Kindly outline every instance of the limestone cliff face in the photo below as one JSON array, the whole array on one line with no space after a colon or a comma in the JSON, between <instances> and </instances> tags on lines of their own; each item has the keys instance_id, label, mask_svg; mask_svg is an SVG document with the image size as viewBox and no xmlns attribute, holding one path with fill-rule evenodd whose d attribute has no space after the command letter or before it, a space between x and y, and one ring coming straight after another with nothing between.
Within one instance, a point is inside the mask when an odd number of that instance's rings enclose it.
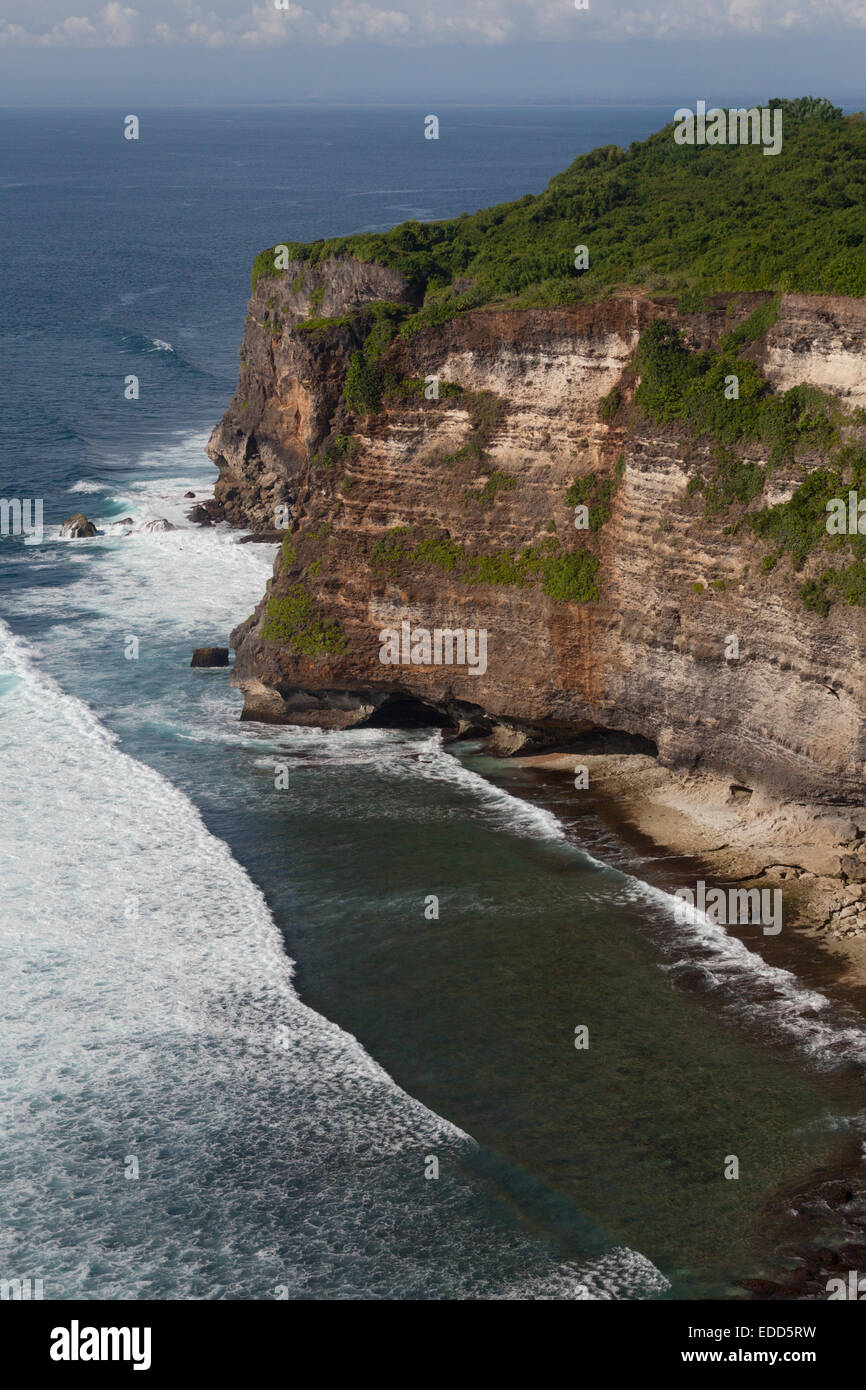
<instances>
[{"instance_id":1,"label":"limestone cliff face","mask_svg":"<svg viewBox=\"0 0 866 1390\"><path fill-rule=\"evenodd\" d=\"M293 505L305 466L331 430L339 405L349 356L363 342L364 317L358 314L355 323L312 335L294 331L301 322L347 316L369 302L407 299L401 275L376 265L342 260L325 262L313 271L300 262L291 262L283 280L261 280L249 303L237 390L222 421L213 432L207 450L221 471L214 492L232 523L273 530L277 506Z\"/></svg>"},{"instance_id":2,"label":"limestone cliff face","mask_svg":"<svg viewBox=\"0 0 866 1390\"><path fill-rule=\"evenodd\" d=\"M245 693L245 717L343 727L420 702L460 727L486 730L502 751L559 741L591 729L619 730L651 740L666 766L714 769L752 788L831 801L860 801L866 767L866 612L837 601L825 617L807 610L796 593L802 579L784 558L769 575L760 570L767 547L744 526L731 535L728 516L707 520L702 499L687 490L690 474L713 454L713 442L649 423L633 407L633 349L652 318L676 313L640 295L553 309L476 311L395 341L380 362L393 383L438 378L440 398L427 400L417 385L392 388L374 414L349 416L342 394L346 371L366 332L365 304L410 298L396 271L335 261L309 273L297 265L279 282L261 281L250 304L238 391L208 449L221 470L216 492L236 523L272 528L276 503L290 506L291 534L278 558L268 596L232 637L237 653L234 680ZM866 306L862 301L789 295L772 329L747 352L779 390L805 381L835 394L847 408L866 404ZM487 670L475 675L466 665L382 665L380 633L405 621L414 627L487 630ZM693 347L711 347L766 296L718 296L707 311L677 321ZM606 480L605 508L590 532L575 530L570 484L594 472L590 508ZM555 580L561 558L588 552L591 597L572 602ZM774 471L764 500L783 500L803 477L801 471ZM498 562L523 552L530 558L518 574ZM346 322L299 326L309 313Z\"/></svg>"}]
</instances>

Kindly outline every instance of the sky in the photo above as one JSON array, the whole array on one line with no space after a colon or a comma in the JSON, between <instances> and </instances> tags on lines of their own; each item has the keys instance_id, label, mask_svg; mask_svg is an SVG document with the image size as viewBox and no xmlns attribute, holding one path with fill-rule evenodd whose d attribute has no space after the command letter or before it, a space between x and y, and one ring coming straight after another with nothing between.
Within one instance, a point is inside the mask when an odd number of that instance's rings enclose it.
<instances>
[{"instance_id":1,"label":"sky","mask_svg":"<svg viewBox=\"0 0 866 1390\"><path fill-rule=\"evenodd\" d=\"M226 102L404 101L633 103L664 101L693 106L698 97L723 105L810 93L862 108L866 84L866 0L549 0L261 0L214 0L200 5L193 0L0 0L0 105L220 104Z\"/></svg>"}]
</instances>

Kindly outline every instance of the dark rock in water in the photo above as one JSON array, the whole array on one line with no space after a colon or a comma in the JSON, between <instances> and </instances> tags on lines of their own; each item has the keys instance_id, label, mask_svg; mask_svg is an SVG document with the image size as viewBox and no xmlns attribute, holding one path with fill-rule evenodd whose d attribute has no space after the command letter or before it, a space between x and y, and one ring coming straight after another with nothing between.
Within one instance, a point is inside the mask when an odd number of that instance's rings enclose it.
<instances>
[{"instance_id":1,"label":"dark rock in water","mask_svg":"<svg viewBox=\"0 0 866 1390\"><path fill-rule=\"evenodd\" d=\"M222 503L212 498L193 507L188 514L188 519L199 525L208 526L225 519L225 509Z\"/></svg>"},{"instance_id":2,"label":"dark rock in water","mask_svg":"<svg viewBox=\"0 0 866 1390\"><path fill-rule=\"evenodd\" d=\"M195 497L195 493L191 491L187 491L184 495L185 498L191 499Z\"/></svg>"},{"instance_id":3,"label":"dark rock in water","mask_svg":"<svg viewBox=\"0 0 866 1390\"><path fill-rule=\"evenodd\" d=\"M156 518L144 523L141 529L145 532L162 532L176 529L174 525L164 518Z\"/></svg>"},{"instance_id":4,"label":"dark rock in water","mask_svg":"<svg viewBox=\"0 0 866 1390\"><path fill-rule=\"evenodd\" d=\"M257 532L241 537L238 544L250 543L281 543L287 533L284 531L264 531L262 532Z\"/></svg>"},{"instance_id":5,"label":"dark rock in water","mask_svg":"<svg viewBox=\"0 0 866 1390\"><path fill-rule=\"evenodd\" d=\"M229 663L229 647L203 647L194 649L190 667L226 667Z\"/></svg>"},{"instance_id":6,"label":"dark rock in water","mask_svg":"<svg viewBox=\"0 0 866 1390\"><path fill-rule=\"evenodd\" d=\"M738 1285L759 1298L768 1298L785 1292L785 1286L774 1281L757 1278L749 1278L737 1280Z\"/></svg>"},{"instance_id":7,"label":"dark rock in water","mask_svg":"<svg viewBox=\"0 0 866 1390\"><path fill-rule=\"evenodd\" d=\"M133 525L133 518L130 517L120 518L116 524L121 525Z\"/></svg>"},{"instance_id":8,"label":"dark rock in water","mask_svg":"<svg viewBox=\"0 0 866 1390\"><path fill-rule=\"evenodd\" d=\"M98 535L97 528L80 512L69 517L61 526L60 533L61 537L76 538L85 538Z\"/></svg>"}]
</instances>

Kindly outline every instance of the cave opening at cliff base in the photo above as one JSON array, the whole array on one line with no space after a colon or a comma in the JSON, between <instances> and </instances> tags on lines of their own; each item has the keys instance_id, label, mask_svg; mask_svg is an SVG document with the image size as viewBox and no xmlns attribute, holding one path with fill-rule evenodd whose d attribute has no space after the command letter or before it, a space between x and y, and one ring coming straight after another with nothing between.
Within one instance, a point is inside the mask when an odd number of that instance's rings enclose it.
<instances>
[{"instance_id":1,"label":"cave opening at cliff base","mask_svg":"<svg viewBox=\"0 0 866 1390\"><path fill-rule=\"evenodd\" d=\"M390 728L405 728L432 727L447 729L457 732L458 726L454 718L433 704L428 703L418 697L407 695L389 696L365 722L367 727Z\"/></svg>"},{"instance_id":2,"label":"cave opening at cliff base","mask_svg":"<svg viewBox=\"0 0 866 1390\"><path fill-rule=\"evenodd\" d=\"M490 734L498 722L480 707L449 710L415 695L403 693L390 695L365 722L366 727L391 728L410 728L431 727L447 730L455 737L461 730L468 736ZM603 726L588 729L546 728L540 726L532 730L524 730L528 738L521 751L542 750L553 752L599 754L636 754L658 758L658 747L654 741L642 735Z\"/></svg>"}]
</instances>

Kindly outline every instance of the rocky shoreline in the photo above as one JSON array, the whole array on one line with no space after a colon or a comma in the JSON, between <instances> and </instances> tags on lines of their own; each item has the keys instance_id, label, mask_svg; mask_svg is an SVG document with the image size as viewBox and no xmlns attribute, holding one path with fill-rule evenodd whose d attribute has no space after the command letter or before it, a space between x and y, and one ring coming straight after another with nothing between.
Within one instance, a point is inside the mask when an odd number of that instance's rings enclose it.
<instances>
[{"instance_id":1,"label":"rocky shoreline","mask_svg":"<svg viewBox=\"0 0 866 1390\"><path fill-rule=\"evenodd\" d=\"M743 1278L738 1283L752 1299L761 1301L826 1300L832 1295L838 1299L849 1298L852 1271L857 1281L866 1276L866 1176L861 1165L855 1165L848 1173L821 1176L807 1186L781 1196L774 1205L793 1219L796 1236L787 1248L780 1252L780 1262L772 1277ZM838 1240L835 1245L828 1244L828 1234L831 1230Z\"/></svg>"},{"instance_id":2,"label":"rocky shoreline","mask_svg":"<svg viewBox=\"0 0 866 1390\"><path fill-rule=\"evenodd\" d=\"M617 802L622 816L655 843L675 853L699 858L720 881L782 890L787 923L832 944L854 964L866 966L866 953L853 943L866 931L866 806L824 805L791 800L781 801L711 772L679 772L661 766L656 758L637 753L558 750L515 758L519 765L574 775L575 767L585 766L592 789Z\"/></svg>"}]
</instances>

